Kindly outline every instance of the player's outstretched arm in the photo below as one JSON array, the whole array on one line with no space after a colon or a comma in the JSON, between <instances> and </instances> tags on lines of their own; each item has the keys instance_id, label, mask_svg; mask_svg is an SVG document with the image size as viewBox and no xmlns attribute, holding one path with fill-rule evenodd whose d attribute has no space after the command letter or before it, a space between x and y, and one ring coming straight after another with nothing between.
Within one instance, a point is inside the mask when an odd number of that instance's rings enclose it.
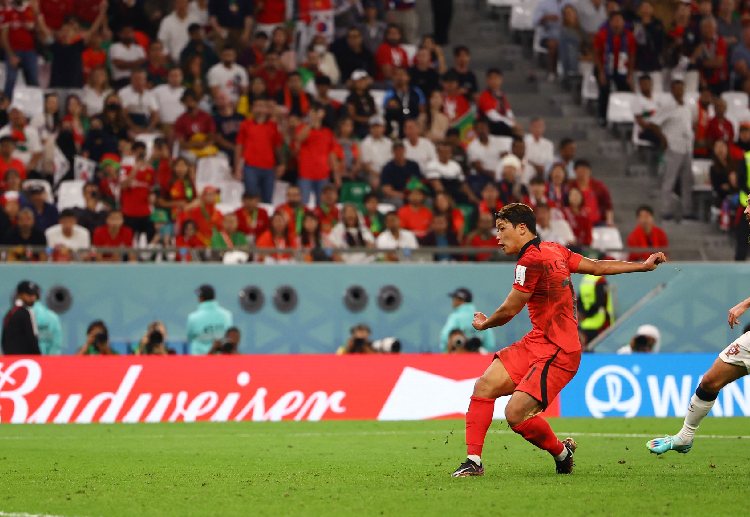
<instances>
[{"instance_id":1,"label":"player's outstretched arm","mask_svg":"<svg viewBox=\"0 0 750 517\"><path fill-rule=\"evenodd\" d=\"M528 293L522 292L516 289L512 289L503 303L493 314L488 317L480 312L475 313L473 323L474 328L478 330L485 330L503 325L510 321L513 317L521 311L530 298L532 293Z\"/></svg>"},{"instance_id":2,"label":"player's outstretched arm","mask_svg":"<svg viewBox=\"0 0 750 517\"><path fill-rule=\"evenodd\" d=\"M750 297L738 303L728 311L728 323L730 328L734 328L735 325L739 324L739 319L742 314L750 307Z\"/></svg>"},{"instance_id":3,"label":"player's outstretched arm","mask_svg":"<svg viewBox=\"0 0 750 517\"><path fill-rule=\"evenodd\" d=\"M593 260L584 257L579 264L577 271L579 273L596 275L597 276L622 274L622 273L645 272L654 270L658 265L667 261L666 256L661 251L648 256L650 257L642 263L613 260Z\"/></svg>"}]
</instances>

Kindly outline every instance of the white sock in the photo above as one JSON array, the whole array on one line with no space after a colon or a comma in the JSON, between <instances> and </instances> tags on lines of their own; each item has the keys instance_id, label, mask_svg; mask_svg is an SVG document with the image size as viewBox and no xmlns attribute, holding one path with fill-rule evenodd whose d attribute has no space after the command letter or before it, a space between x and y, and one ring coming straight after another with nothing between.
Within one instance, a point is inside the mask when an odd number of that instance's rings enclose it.
<instances>
[{"instance_id":1,"label":"white sock","mask_svg":"<svg viewBox=\"0 0 750 517\"><path fill-rule=\"evenodd\" d=\"M708 415L716 400L707 401L703 400L694 394L691 398L690 404L685 418L683 426L676 436L681 443L679 445L685 445L692 442L694 438L695 432L699 426L701 421Z\"/></svg>"},{"instance_id":2,"label":"white sock","mask_svg":"<svg viewBox=\"0 0 750 517\"><path fill-rule=\"evenodd\" d=\"M558 461L562 461L568 457L569 451L567 447L564 447L563 451L559 454L560 455L555 456L555 460Z\"/></svg>"},{"instance_id":3,"label":"white sock","mask_svg":"<svg viewBox=\"0 0 750 517\"><path fill-rule=\"evenodd\" d=\"M468 459L481 466L481 460L480 456L476 455L468 455L467 458Z\"/></svg>"}]
</instances>

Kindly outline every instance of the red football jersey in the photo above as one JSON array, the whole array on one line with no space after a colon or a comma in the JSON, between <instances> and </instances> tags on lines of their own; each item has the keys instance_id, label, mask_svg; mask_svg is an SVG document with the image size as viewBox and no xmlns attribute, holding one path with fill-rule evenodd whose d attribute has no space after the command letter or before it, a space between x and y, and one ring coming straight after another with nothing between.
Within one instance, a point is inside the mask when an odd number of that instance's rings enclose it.
<instances>
[{"instance_id":1,"label":"red football jersey","mask_svg":"<svg viewBox=\"0 0 750 517\"><path fill-rule=\"evenodd\" d=\"M578 269L582 256L557 243L543 242L536 238L525 245L520 252L516 267L513 288L525 293L532 293L527 305L533 329L530 333L541 333L550 341L568 353L579 351L581 347L578 331L575 294L570 275Z\"/></svg>"}]
</instances>

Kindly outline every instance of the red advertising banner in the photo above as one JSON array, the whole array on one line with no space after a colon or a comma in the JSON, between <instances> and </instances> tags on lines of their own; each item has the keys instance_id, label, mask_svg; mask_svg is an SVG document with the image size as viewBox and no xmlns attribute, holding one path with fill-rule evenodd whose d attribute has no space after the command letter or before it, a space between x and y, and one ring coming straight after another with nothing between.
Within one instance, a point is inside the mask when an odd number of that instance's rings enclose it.
<instances>
[{"instance_id":1,"label":"red advertising banner","mask_svg":"<svg viewBox=\"0 0 750 517\"><path fill-rule=\"evenodd\" d=\"M340 419L415 420L460 417L465 413L475 380L489 364L491 356L469 355L368 355L353 356L269 355L265 356L77 357L0 357L0 423L47 423L318 420ZM495 409L495 416L502 419L506 400L500 398ZM555 401L546 413L559 416L559 402Z\"/></svg>"}]
</instances>

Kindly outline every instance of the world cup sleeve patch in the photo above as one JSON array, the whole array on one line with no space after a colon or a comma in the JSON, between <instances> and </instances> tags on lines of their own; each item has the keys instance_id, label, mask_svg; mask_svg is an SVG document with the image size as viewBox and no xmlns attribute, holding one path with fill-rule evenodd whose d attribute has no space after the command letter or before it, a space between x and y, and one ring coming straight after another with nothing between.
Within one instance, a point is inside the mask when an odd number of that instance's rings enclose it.
<instances>
[{"instance_id":1,"label":"world cup sleeve patch","mask_svg":"<svg viewBox=\"0 0 750 517\"><path fill-rule=\"evenodd\" d=\"M514 283L519 285L524 286L526 275L526 266L516 265L515 274L515 279Z\"/></svg>"}]
</instances>

